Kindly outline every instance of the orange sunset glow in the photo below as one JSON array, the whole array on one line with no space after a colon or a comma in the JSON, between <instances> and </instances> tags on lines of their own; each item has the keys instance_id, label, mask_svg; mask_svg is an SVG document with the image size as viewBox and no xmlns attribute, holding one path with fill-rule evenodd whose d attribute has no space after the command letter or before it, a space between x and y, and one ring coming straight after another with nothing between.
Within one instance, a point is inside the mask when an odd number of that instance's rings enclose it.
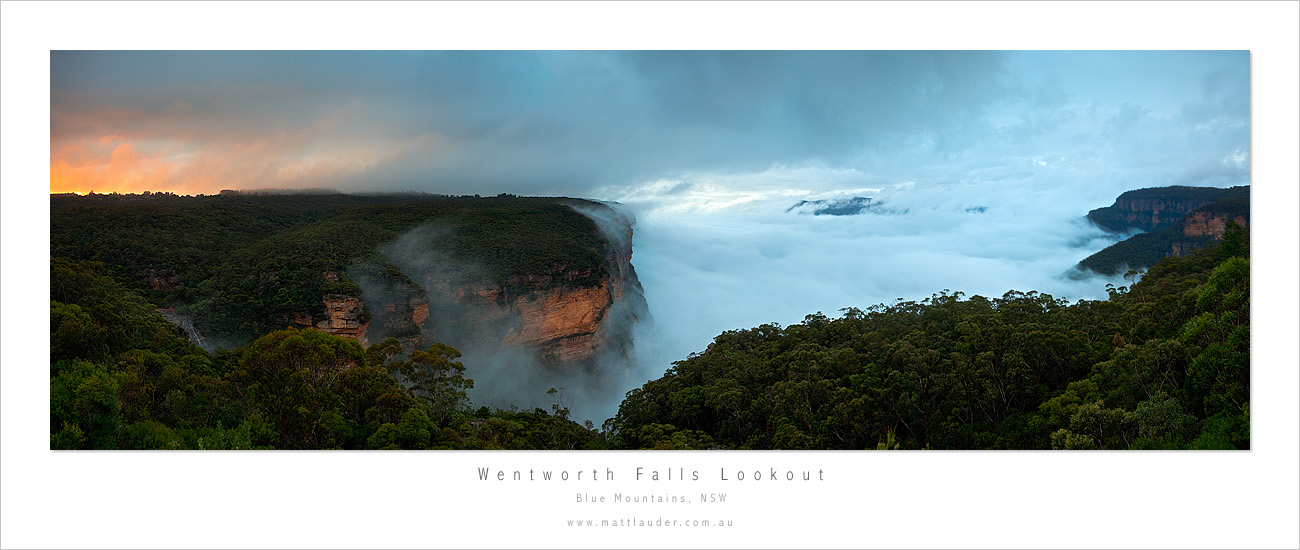
<instances>
[{"instance_id":1,"label":"orange sunset glow","mask_svg":"<svg viewBox=\"0 0 1300 550\"><path fill-rule=\"evenodd\" d=\"M169 192L186 195L214 194L223 189L288 188L312 187L362 173L383 163L428 146L435 141L425 136L418 136L403 143L387 142L381 138L374 143L343 139L328 146L309 147L296 139L258 137L235 143L215 142L196 147L185 143L154 142L141 145L119 134L107 134L93 139L79 139L52 145L50 168L50 193L112 193Z\"/></svg>"},{"instance_id":2,"label":"orange sunset glow","mask_svg":"<svg viewBox=\"0 0 1300 550\"><path fill-rule=\"evenodd\" d=\"M93 142L68 144L52 149L50 167L50 193L75 193L84 194L90 191L101 193L137 193L143 191L171 191L183 194L207 193L210 186L219 186L216 182L187 181L183 183L176 181L174 176L177 170L177 163L142 154L133 144L115 135L107 135Z\"/></svg>"}]
</instances>

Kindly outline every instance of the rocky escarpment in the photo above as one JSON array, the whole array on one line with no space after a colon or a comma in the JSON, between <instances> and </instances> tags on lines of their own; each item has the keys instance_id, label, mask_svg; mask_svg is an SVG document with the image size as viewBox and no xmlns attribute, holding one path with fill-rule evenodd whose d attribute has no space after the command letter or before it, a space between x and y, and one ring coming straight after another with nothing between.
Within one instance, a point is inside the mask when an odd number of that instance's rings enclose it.
<instances>
[{"instance_id":1,"label":"rocky escarpment","mask_svg":"<svg viewBox=\"0 0 1300 550\"><path fill-rule=\"evenodd\" d=\"M324 332L353 339L365 346L370 344L367 332L369 322L363 303L358 297L336 294L324 296L322 300L324 306L326 318L318 322L313 326Z\"/></svg>"},{"instance_id":2,"label":"rocky escarpment","mask_svg":"<svg viewBox=\"0 0 1300 550\"><path fill-rule=\"evenodd\" d=\"M411 346L421 346L436 341L444 342L458 348L494 350L515 347L534 351L548 363L568 363L588 361L609 347L609 342L600 337L601 330L628 281L612 274L601 277L594 286L575 284L575 280L587 280L586 274L573 272L541 284L512 280L503 287L488 284L434 276L415 278L422 294L401 299L396 303L376 303L383 312L375 317L384 323L371 332L370 341L393 336Z\"/></svg>"},{"instance_id":3,"label":"rocky escarpment","mask_svg":"<svg viewBox=\"0 0 1300 550\"><path fill-rule=\"evenodd\" d=\"M609 345L597 334L627 282L608 277L594 287L557 286L547 290L508 296L501 289L474 285L454 286L445 281L431 282L430 287L443 291L434 298L434 307L423 297L411 296L399 301L368 304L360 297L329 295L322 299L326 319L313 323L305 316L296 316L294 324L314 327L323 332L353 339L366 346L388 337L395 337L410 350L437 341L452 342L454 346L467 348L488 345L499 347L520 346L534 349L551 362L578 362L592 359ZM442 314L441 318L431 320L435 311Z\"/></svg>"},{"instance_id":4,"label":"rocky escarpment","mask_svg":"<svg viewBox=\"0 0 1300 550\"><path fill-rule=\"evenodd\" d=\"M565 203L596 222L605 258L603 271L573 270L545 275L516 275L497 283L485 280L472 266L458 264L436 254L423 256L409 252L428 248L407 243L388 252L399 273L358 270L348 272L362 290L361 296L327 295L322 298L325 319L312 323L310 316L295 316L295 323L353 339L367 346L393 336L408 350L442 341L463 351L488 353L504 350L521 351L548 365L594 364L600 357L632 358L632 326L647 313L641 287L631 262L632 218L603 204L580 201ZM437 232L414 233L413 238L436 239ZM323 274L330 281L339 279L335 272Z\"/></svg>"},{"instance_id":5,"label":"rocky escarpment","mask_svg":"<svg viewBox=\"0 0 1300 550\"><path fill-rule=\"evenodd\" d=\"M1249 187L1244 186L1227 189L1206 189L1204 195L1220 194L1221 198L1202 204L1170 223L1162 221L1156 229L1135 235L1098 252L1080 262L1080 268L1107 275L1119 274L1129 269L1143 269L1153 265L1162 258L1172 256L1184 256L1222 240L1232 225L1246 227L1250 218ZM1171 208L1180 209L1190 202L1176 197L1187 197L1189 188L1168 188L1172 198L1161 198L1157 192L1164 188L1140 190L1144 199L1118 200L1112 208L1127 213L1119 220L1159 220L1162 213L1131 210L1142 205L1158 206L1161 212L1168 212ZM1126 226L1121 231L1131 231L1140 227ZM1091 220L1098 209L1088 214Z\"/></svg>"},{"instance_id":6,"label":"rocky escarpment","mask_svg":"<svg viewBox=\"0 0 1300 550\"><path fill-rule=\"evenodd\" d=\"M314 323L308 315L294 316L294 324L353 339L366 346L388 337L395 337L409 348L420 347L434 341L450 341L460 347L491 346L527 346L559 361L577 361L591 358L601 346L594 337L613 302L611 289L614 285L608 277L595 287L556 286L547 290L510 295L495 287L443 279L423 278L418 281L434 295L431 299L420 288L407 288L407 293L389 301L374 295L369 303L361 297L332 294L322 298L325 319ZM431 319L435 310L441 315L439 319Z\"/></svg>"},{"instance_id":7,"label":"rocky escarpment","mask_svg":"<svg viewBox=\"0 0 1300 550\"><path fill-rule=\"evenodd\" d=\"M600 286L592 288L559 289L529 296L515 302L514 308L518 313L520 322L509 331L501 344L506 346L521 345L535 348L551 361L562 362L575 362L591 359L602 347L603 343L596 338L597 332L613 304L609 281L605 280Z\"/></svg>"},{"instance_id":8,"label":"rocky escarpment","mask_svg":"<svg viewBox=\"0 0 1300 550\"><path fill-rule=\"evenodd\" d=\"M1181 225L1183 235L1189 237L1209 236L1221 238L1224 234L1229 221L1233 222L1240 226L1245 226L1248 220L1247 215L1241 214L1234 215L1230 212L1216 210L1197 211L1186 217Z\"/></svg>"},{"instance_id":9,"label":"rocky escarpment","mask_svg":"<svg viewBox=\"0 0 1300 550\"><path fill-rule=\"evenodd\" d=\"M1222 240L1231 223L1241 227L1247 226L1249 220L1248 205L1245 212L1240 208L1233 207L1232 203L1239 199L1229 201L1220 201L1191 213L1176 225L1182 238L1171 243L1171 255L1182 256L1205 247L1208 243Z\"/></svg>"},{"instance_id":10,"label":"rocky escarpment","mask_svg":"<svg viewBox=\"0 0 1300 550\"><path fill-rule=\"evenodd\" d=\"M1113 233L1127 233L1135 231L1150 232L1178 223L1189 213L1215 201L1231 198L1249 198L1249 186L1239 186L1226 189L1178 186L1139 189L1122 193L1111 206L1093 210L1088 213L1087 218L1101 228Z\"/></svg>"}]
</instances>

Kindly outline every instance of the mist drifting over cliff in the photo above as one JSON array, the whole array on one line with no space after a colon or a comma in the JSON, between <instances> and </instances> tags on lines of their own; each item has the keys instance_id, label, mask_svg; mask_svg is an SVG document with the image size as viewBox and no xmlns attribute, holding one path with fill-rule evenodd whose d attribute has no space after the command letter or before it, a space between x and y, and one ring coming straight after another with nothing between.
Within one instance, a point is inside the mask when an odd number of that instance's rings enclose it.
<instances>
[{"instance_id":1,"label":"mist drifting over cliff","mask_svg":"<svg viewBox=\"0 0 1300 550\"><path fill-rule=\"evenodd\" d=\"M556 406L569 409L572 419L597 423L612 415L627 388L640 382L635 364L634 331L638 323L651 321L634 268L629 264L633 220L617 206L572 200L560 201L591 221L607 243L603 263L605 274L592 287L586 271L520 274L505 281L492 277L491 270L470 255L450 253L448 248L456 229L434 223L419 226L376 248L387 266L369 259L349 268L349 277L357 283L371 318L363 331L373 345L391 337L401 342L404 354L440 341L459 350L466 377L476 382L468 394L475 407L551 411Z\"/></svg>"}]
</instances>

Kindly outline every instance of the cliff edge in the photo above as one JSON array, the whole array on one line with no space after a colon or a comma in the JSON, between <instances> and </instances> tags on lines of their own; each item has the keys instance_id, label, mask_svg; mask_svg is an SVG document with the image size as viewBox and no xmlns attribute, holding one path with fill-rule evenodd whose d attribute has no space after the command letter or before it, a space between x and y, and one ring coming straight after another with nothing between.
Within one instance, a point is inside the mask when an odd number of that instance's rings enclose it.
<instances>
[{"instance_id":1,"label":"cliff edge","mask_svg":"<svg viewBox=\"0 0 1300 550\"><path fill-rule=\"evenodd\" d=\"M598 358L610 356L631 360L633 325L648 314L641 286L631 262L633 219L609 205L587 201L567 200L562 203L589 219L604 260L602 269L571 269L555 266L545 274L518 274L493 282L479 266L453 259L438 246L444 232L434 227L420 227L379 248L397 272L382 272L373 266L354 266L347 275L361 286L361 296L329 295L321 297L326 319L313 323L308 315L297 316L295 323L356 340L365 347L395 337L408 350L442 341L469 354L510 350L521 352L548 366L585 365L593 369ZM325 273L326 278L337 278L337 274Z\"/></svg>"},{"instance_id":2,"label":"cliff edge","mask_svg":"<svg viewBox=\"0 0 1300 550\"><path fill-rule=\"evenodd\" d=\"M1122 194L1112 206L1090 211L1087 218L1099 227L1113 233L1141 232L1106 248L1082 260L1077 267L1106 275L1116 275L1130 269L1145 269L1167 256L1184 256L1222 240L1231 223L1245 228L1250 220L1249 186L1239 186L1225 189L1176 186L1135 190Z\"/></svg>"}]
</instances>

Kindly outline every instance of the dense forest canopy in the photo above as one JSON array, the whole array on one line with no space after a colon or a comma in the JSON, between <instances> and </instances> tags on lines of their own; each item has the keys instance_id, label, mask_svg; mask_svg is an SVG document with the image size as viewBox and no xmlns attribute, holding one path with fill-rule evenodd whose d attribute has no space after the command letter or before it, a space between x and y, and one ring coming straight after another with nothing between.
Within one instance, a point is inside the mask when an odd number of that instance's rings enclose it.
<instances>
[{"instance_id":1,"label":"dense forest canopy","mask_svg":"<svg viewBox=\"0 0 1300 550\"><path fill-rule=\"evenodd\" d=\"M616 415L599 428L570 421L562 388L537 388L555 400L549 410L491 410L471 404L465 391L473 386L455 349L439 343L407 353L392 339L364 348L352 340L254 319L320 300L320 272L363 260L376 243L433 218L466 224L449 249L468 255L482 254L494 277L560 265L603 269L599 255L572 252L599 248L588 220L551 200L515 198L411 200L338 196L311 197L295 206L237 196L195 198L165 197L130 205L52 198L50 436L53 449L273 448L298 449L723 449L1249 449L1249 247L1247 231L1233 226L1223 242L1194 254L1161 260L1131 286L1112 288L1109 300L1068 303L1041 293L1012 291L994 299L945 290L925 300L846 309L835 319L817 312L794 326L767 325L720 334L706 350L677 362L662 376L628 392ZM155 310L158 305L206 301L247 308L241 330L258 332L242 347L205 353ZM494 231L533 232L524 245L494 244ZM140 282L161 271L181 281L161 290ZM574 247L548 250L557 239Z\"/></svg>"},{"instance_id":2,"label":"dense forest canopy","mask_svg":"<svg viewBox=\"0 0 1300 550\"><path fill-rule=\"evenodd\" d=\"M575 284L597 281L606 275L605 250L609 246L592 220L565 205L579 200L503 195L483 198L416 194L363 196L340 194L255 195L233 193L210 196L189 197L166 194L140 195L51 195L51 257L102 263L106 273L144 296L152 304L193 313L206 332L241 344L286 325L285 319L307 314L315 322L324 318L321 296L328 294L359 295L361 290L352 277L353 270L400 279L402 274L376 248L415 228L426 227L438 232L437 253L468 267L488 283L522 292L566 273L584 274Z\"/></svg>"}]
</instances>

